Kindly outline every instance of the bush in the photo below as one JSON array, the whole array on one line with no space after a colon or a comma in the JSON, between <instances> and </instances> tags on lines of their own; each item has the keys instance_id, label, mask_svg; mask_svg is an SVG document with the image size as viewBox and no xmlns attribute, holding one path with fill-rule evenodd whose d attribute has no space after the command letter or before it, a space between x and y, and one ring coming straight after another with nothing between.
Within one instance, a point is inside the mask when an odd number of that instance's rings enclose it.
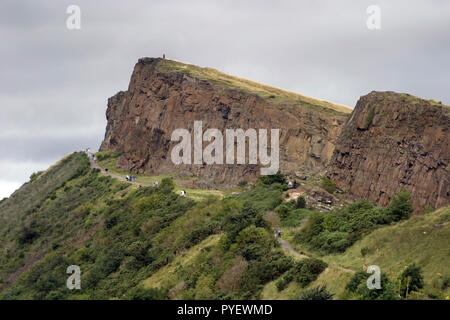
<instances>
[{"instance_id":1,"label":"bush","mask_svg":"<svg viewBox=\"0 0 450 320\"><path fill-rule=\"evenodd\" d=\"M409 213L413 211L409 201L409 193L400 193L393 198L388 208L376 207L367 200L358 201L346 207L330 212L332 213L315 212L310 215L304 232L296 237L301 241L308 244L312 248L324 251L328 253L342 252L362 237L378 227L409 216ZM363 255L368 252L362 252Z\"/></svg>"},{"instance_id":2,"label":"bush","mask_svg":"<svg viewBox=\"0 0 450 320\"><path fill-rule=\"evenodd\" d=\"M41 232L36 222L32 221L29 226L24 226L20 231L18 237L18 241L20 245L23 245L33 243L35 239L36 239L40 236L40 232Z\"/></svg>"},{"instance_id":3,"label":"bush","mask_svg":"<svg viewBox=\"0 0 450 320\"><path fill-rule=\"evenodd\" d=\"M248 182L248 180L244 180L246 179L239 181L238 185L239 187L243 187L247 186Z\"/></svg>"},{"instance_id":4,"label":"bush","mask_svg":"<svg viewBox=\"0 0 450 320\"><path fill-rule=\"evenodd\" d=\"M346 286L346 290L355 296L355 298L363 300L396 300L397 296L395 292L394 286L385 273L381 272L380 281L381 289L369 289L367 286L367 280L371 275L371 274L361 271L354 274Z\"/></svg>"},{"instance_id":5,"label":"bush","mask_svg":"<svg viewBox=\"0 0 450 320\"><path fill-rule=\"evenodd\" d=\"M175 185L172 178L165 178L163 179L162 179L161 183L159 186L159 190L163 193L167 194L173 191L175 187Z\"/></svg>"},{"instance_id":6,"label":"bush","mask_svg":"<svg viewBox=\"0 0 450 320\"><path fill-rule=\"evenodd\" d=\"M259 179L262 183L266 185L270 185L276 183L280 183L278 184L285 185L286 183L286 179L284 175L279 171L276 174L272 175L260 176Z\"/></svg>"},{"instance_id":7,"label":"bush","mask_svg":"<svg viewBox=\"0 0 450 320\"><path fill-rule=\"evenodd\" d=\"M277 281L276 285L278 290L280 291L286 288L288 284L292 281L299 283L302 287L306 287L308 284L317 279L318 275L324 271L328 266L325 262L315 258L306 258L298 262Z\"/></svg>"},{"instance_id":8,"label":"bush","mask_svg":"<svg viewBox=\"0 0 450 320\"><path fill-rule=\"evenodd\" d=\"M279 215L280 219L285 219L289 214L290 210L288 206L289 205L283 204L279 206L275 209L275 212Z\"/></svg>"},{"instance_id":9,"label":"bush","mask_svg":"<svg viewBox=\"0 0 450 320\"><path fill-rule=\"evenodd\" d=\"M240 232L236 239L237 248L241 251L241 255L247 260L251 260L260 259L264 255L270 250L270 246L273 240L272 236L263 228L258 228L253 225L251 225Z\"/></svg>"},{"instance_id":10,"label":"bush","mask_svg":"<svg viewBox=\"0 0 450 320\"><path fill-rule=\"evenodd\" d=\"M301 300L330 300L335 295L327 291L326 285L322 286L321 286L306 290L301 293L298 299Z\"/></svg>"},{"instance_id":11,"label":"bush","mask_svg":"<svg viewBox=\"0 0 450 320\"><path fill-rule=\"evenodd\" d=\"M391 200L388 207L388 216L392 217L393 221L399 221L408 218L413 211L413 208L411 202L411 196L410 191L404 191L396 194Z\"/></svg>"},{"instance_id":12,"label":"bush","mask_svg":"<svg viewBox=\"0 0 450 320\"><path fill-rule=\"evenodd\" d=\"M303 196L299 196L296 201L296 208L305 208L306 206L306 201L304 197Z\"/></svg>"},{"instance_id":13,"label":"bush","mask_svg":"<svg viewBox=\"0 0 450 320\"><path fill-rule=\"evenodd\" d=\"M332 180L326 177L324 179L323 177L321 184L321 188L322 188L328 192L328 193L333 194L336 190L336 186Z\"/></svg>"},{"instance_id":14,"label":"bush","mask_svg":"<svg viewBox=\"0 0 450 320\"><path fill-rule=\"evenodd\" d=\"M38 172L32 173L32 175L30 177L30 182L32 182L38 178L43 172L44 171L40 171Z\"/></svg>"},{"instance_id":15,"label":"bush","mask_svg":"<svg viewBox=\"0 0 450 320\"><path fill-rule=\"evenodd\" d=\"M407 297L410 292L419 290L419 289L423 288L424 284L423 279L422 272L421 268L413 263L406 268L402 273L399 278L400 284L400 293L403 297Z\"/></svg>"}]
</instances>

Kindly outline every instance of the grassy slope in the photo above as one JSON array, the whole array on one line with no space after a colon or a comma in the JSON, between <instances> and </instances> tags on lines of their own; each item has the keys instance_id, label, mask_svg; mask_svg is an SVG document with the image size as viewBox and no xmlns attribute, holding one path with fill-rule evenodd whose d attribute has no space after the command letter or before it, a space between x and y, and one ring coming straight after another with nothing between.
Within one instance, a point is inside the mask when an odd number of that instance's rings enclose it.
<instances>
[{"instance_id":1,"label":"grassy slope","mask_svg":"<svg viewBox=\"0 0 450 320\"><path fill-rule=\"evenodd\" d=\"M176 271L182 266L186 265L190 263L206 248L216 246L222 235L212 235L205 239L199 244L193 247L188 250L181 253L169 264L160 269L149 277L143 281L144 287L148 288L173 286L182 281Z\"/></svg>"},{"instance_id":2,"label":"grassy slope","mask_svg":"<svg viewBox=\"0 0 450 320\"><path fill-rule=\"evenodd\" d=\"M3 221L0 227L0 292L11 298L121 298L129 289L141 284L147 287L171 287L186 280L188 288L180 288L181 295L173 295L180 298L212 297L214 286L233 264L245 277L247 265L239 263L240 247L235 245L224 251L221 243L223 222L222 203L217 197L196 203L173 194L164 194L151 188L140 190L133 186L91 171L85 154L73 154L25 185L11 198L0 202L0 217ZM307 289L324 283L339 299L352 273L344 268L361 270L363 264L376 264L394 280L407 265L415 261L424 271L425 287L420 297L450 295L449 289L441 293L438 288L444 276L450 275L448 264L450 237L450 206L426 215L414 217L396 225L378 228L341 254L319 256L330 265ZM63 292L58 286L63 287L66 279L65 267L71 264L81 265L85 283L93 272L101 272L101 280L78 294ZM257 188L231 198L239 202L252 201L261 212L274 207L282 193L275 189ZM263 299L295 299L303 289L293 282L282 292L277 291L273 280L260 283ZM118 267L107 272L100 268L105 260L117 255L124 255ZM143 258L140 246L148 247L147 263L136 261ZM251 262L248 269L254 277L259 267ZM20 237L31 233L31 238L21 242ZM51 278L55 288L43 285ZM233 291L234 298L246 292ZM363 258L361 248L366 248L367 253ZM7 281L17 281L12 286ZM247 277L247 284L254 282ZM304 251L313 256L314 252Z\"/></svg>"},{"instance_id":3,"label":"grassy slope","mask_svg":"<svg viewBox=\"0 0 450 320\"><path fill-rule=\"evenodd\" d=\"M345 285L351 277L352 273L342 269L345 268L357 271L362 270L363 265L378 265L382 271L387 273L390 279L397 279L406 266L414 262L422 268L425 285L423 292L417 295L418 298L425 298L430 295L442 298L450 295L450 287L443 292L439 288L444 276L450 277L450 267L448 263L450 259L450 206L422 216L414 216L408 220L395 225L379 228L357 242L343 253L339 254L321 256L320 258L328 263L330 267L320 275L318 279L309 285L306 289L325 284L329 290L335 294L336 299L343 298ZM298 285L291 283L289 287L281 292L277 292L274 281L266 285L262 295L263 299L291 299L297 297L303 289ZM295 246L296 250L302 250L314 256L314 252L308 250L301 246ZM367 248L368 252L364 257L361 253L361 248ZM444 224L440 229L434 226Z\"/></svg>"},{"instance_id":4,"label":"grassy slope","mask_svg":"<svg viewBox=\"0 0 450 320\"><path fill-rule=\"evenodd\" d=\"M140 184L150 186L155 181L161 181L165 178L172 178L176 184L175 188L175 192L180 193L181 190L186 191L187 197L197 201L204 200L210 196L214 196L222 198L240 190L240 188L229 189L225 190L196 189L186 187L185 184L191 182L191 180L177 178L169 174L153 175L137 175L135 181ZM110 150L96 153L99 160L98 163L101 168L108 168L111 173L124 177L129 173L117 169L117 161L120 154Z\"/></svg>"},{"instance_id":5,"label":"grassy slope","mask_svg":"<svg viewBox=\"0 0 450 320\"><path fill-rule=\"evenodd\" d=\"M211 297L214 284L234 261L239 258L244 247L238 247L234 240L225 246L217 244L217 240L223 235L222 228L241 230L252 223L249 219L254 213L239 222L227 221L229 209L238 214L243 206L237 202L227 209L223 209L223 202L217 197L209 197L205 200L197 202L168 191L160 183L160 188L138 188L91 170L86 155L77 152L48 170L40 179L36 179L17 192L16 197L2 202L0 216L6 223L0 234L2 245L0 249L0 299L100 299L123 298L146 279L157 273L160 269L184 259L192 250L201 254L192 256L197 260L179 274L187 283L185 297ZM67 265L79 265L82 271L82 291L68 291L65 286ZM260 250L271 252L273 239L268 231L261 229L261 240L264 245ZM235 297L257 294L250 285L238 292L238 287L227 293ZM30 190L29 184L35 189L37 201L19 195ZM271 194L281 197L281 191L274 189ZM207 245L214 246L213 252L205 251ZM33 204L29 209L26 205L31 200ZM217 262L210 265L209 258ZM258 262L249 262L250 267Z\"/></svg>"},{"instance_id":6,"label":"grassy slope","mask_svg":"<svg viewBox=\"0 0 450 320\"><path fill-rule=\"evenodd\" d=\"M422 216L415 216L406 221L399 224L378 229L356 243L343 254L339 255L332 255L322 258L328 262L334 262L349 268L360 270L364 264L369 265L377 265L393 279L397 277L407 265L414 262L423 268L425 287L425 292L430 292L434 290L434 285L441 280L444 275L450 276L450 267L448 263L450 259L450 206ZM361 253L361 248L368 248L369 252L363 257ZM444 294L446 296L450 294L449 287ZM433 227L440 224L444 224L442 228Z\"/></svg>"},{"instance_id":7,"label":"grassy slope","mask_svg":"<svg viewBox=\"0 0 450 320\"><path fill-rule=\"evenodd\" d=\"M286 103L335 111L340 113L347 114L351 113L352 109L344 105L333 103L327 101L280 89L243 78L232 76L212 68L204 68L172 60L161 60L158 64L158 71L163 72L182 72L187 73L195 77L203 80L207 80L220 87L236 89L246 92L253 93L273 103Z\"/></svg>"}]
</instances>

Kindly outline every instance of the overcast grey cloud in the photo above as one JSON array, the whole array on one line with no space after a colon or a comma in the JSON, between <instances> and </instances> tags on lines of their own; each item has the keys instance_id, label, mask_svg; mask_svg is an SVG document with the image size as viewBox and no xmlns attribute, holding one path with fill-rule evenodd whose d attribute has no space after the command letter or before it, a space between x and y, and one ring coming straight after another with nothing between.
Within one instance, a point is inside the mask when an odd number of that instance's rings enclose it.
<instances>
[{"instance_id":1,"label":"overcast grey cloud","mask_svg":"<svg viewBox=\"0 0 450 320\"><path fill-rule=\"evenodd\" d=\"M404 92L450 104L450 89L448 77L450 69L450 1L397 0L371 1L302 0L292 1L216 1L54 1L36 0L31 1L2 0L0 4L0 109L0 198L7 196L30 176L32 172L46 168L66 154L86 147L97 148L102 140L106 123L105 114L107 98L126 88L134 65L141 56L165 56L178 60L219 69L226 72L353 107L359 97L373 90L389 90ZM81 30L67 30L66 25L66 9L71 3L81 7ZM366 26L366 9L371 3L381 7L381 30L368 30Z\"/></svg>"}]
</instances>

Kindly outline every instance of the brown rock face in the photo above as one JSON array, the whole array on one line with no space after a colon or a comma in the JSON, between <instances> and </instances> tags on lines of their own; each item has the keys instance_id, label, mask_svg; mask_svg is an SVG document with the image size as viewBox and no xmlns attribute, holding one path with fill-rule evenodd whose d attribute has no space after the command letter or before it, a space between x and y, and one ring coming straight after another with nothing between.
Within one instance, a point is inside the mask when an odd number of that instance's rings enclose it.
<instances>
[{"instance_id":1,"label":"brown rock face","mask_svg":"<svg viewBox=\"0 0 450 320\"><path fill-rule=\"evenodd\" d=\"M352 114L347 121L339 138L328 169L328 176L342 189L359 198L364 198L381 205L386 205L395 193L402 190L410 190L415 213L420 213L426 205L439 208L450 204L450 182L449 167L450 151L449 147L450 133L449 109L441 104L417 98L410 95L390 92L373 92L360 98Z\"/></svg>"},{"instance_id":2,"label":"brown rock face","mask_svg":"<svg viewBox=\"0 0 450 320\"><path fill-rule=\"evenodd\" d=\"M287 102L273 103L257 94L218 85L213 80L201 79L190 73L176 70L162 71L157 67L161 63L168 63L165 59L143 58L136 64L127 92L120 92L108 100L107 119L108 120L105 138L101 146L101 150L114 150L122 152L118 165L123 169L139 173L157 174L166 173L177 173L188 176L195 175L203 178L206 185L221 184L234 184L244 179L251 180L260 175L259 165L174 165L171 160L171 150L178 142L171 142L171 133L178 128L186 128L192 133L194 121L202 121L203 131L209 128L216 128L225 134L225 129L280 129L280 169L287 173L311 171L318 172L323 171L331 158L337 138L347 117L346 114L300 102L295 104ZM209 143L204 141L203 148Z\"/></svg>"}]
</instances>

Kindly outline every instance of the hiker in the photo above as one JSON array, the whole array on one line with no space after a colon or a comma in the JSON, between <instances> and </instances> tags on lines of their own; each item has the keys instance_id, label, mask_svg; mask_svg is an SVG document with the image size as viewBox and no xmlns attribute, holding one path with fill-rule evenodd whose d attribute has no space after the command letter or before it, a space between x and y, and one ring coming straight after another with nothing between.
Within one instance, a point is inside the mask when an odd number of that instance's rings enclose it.
<instances>
[{"instance_id":1,"label":"hiker","mask_svg":"<svg viewBox=\"0 0 450 320\"><path fill-rule=\"evenodd\" d=\"M108 174L108 168L105 168L105 173Z\"/></svg>"},{"instance_id":2,"label":"hiker","mask_svg":"<svg viewBox=\"0 0 450 320\"><path fill-rule=\"evenodd\" d=\"M278 230L278 237L281 238L281 230Z\"/></svg>"},{"instance_id":3,"label":"hiker","mask_svg":"<svg viewBox=\"0 0 450 320\"><path fill-rule=\"evenodd\" d=\"M132 177L132 181L135 181L136 177L134 174Z\"/></svg>"},{"instance_id":4,"label":"hiker","mask_svg":"<svg viewBox=\"0 0 450 320\"><path fill-rule=\"evenodd\" d=\"M292 183L290 180L288 183L288 188L291 189L292 189Z\"/></svg>"},{"instance_id":5,"label":"hiker","mask_svg":"<svg viewBox=\"0 0 450 320\"><path fill-rule=\"evenodd\" d=\"M296 189L297 187L297 182L295 179L293 183L293 188Z\"/></svg>"},{"instance_id":6,"label":"hiker","mask_svg":"<svg viewBox=\"0 0 450 320\"><path fill-rule=\"evenodd\" d=\"M155 181L155 186L158 187L159 186L159 182L157 181Z\"/></svg>"}]
</instances>

